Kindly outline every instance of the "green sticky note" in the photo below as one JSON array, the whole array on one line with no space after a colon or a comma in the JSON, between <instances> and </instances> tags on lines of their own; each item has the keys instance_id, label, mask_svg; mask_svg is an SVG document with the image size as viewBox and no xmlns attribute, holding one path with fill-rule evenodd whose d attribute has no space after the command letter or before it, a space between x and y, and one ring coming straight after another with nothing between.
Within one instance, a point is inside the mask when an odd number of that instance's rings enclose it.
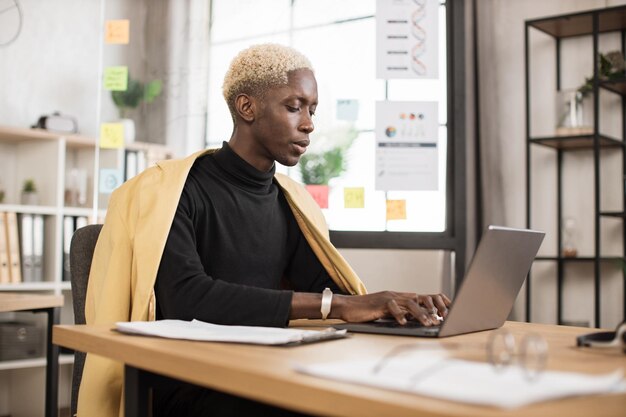
<instances>
[{"instance_id":1,"label":"green sticky note","mask_svg":"<svg viewBox=\"0 0 626 417\"><path fill-rule=\"evenodd\" d=\"M104 89L112 91L126 91L128 82L128 66L117 66L115 67L109 67L105 68L104 73Z\"/></svg>"},{"instance_id":2,"label":"green sticky note","mask_svg":"<svg viewBox=\"0 0 626 417\"><path fill-rule=\"evenodd\" d=\"M364 208L364 187L351 187L349 188L344 188L344 208Z\"/></svg>"}]
</instances>

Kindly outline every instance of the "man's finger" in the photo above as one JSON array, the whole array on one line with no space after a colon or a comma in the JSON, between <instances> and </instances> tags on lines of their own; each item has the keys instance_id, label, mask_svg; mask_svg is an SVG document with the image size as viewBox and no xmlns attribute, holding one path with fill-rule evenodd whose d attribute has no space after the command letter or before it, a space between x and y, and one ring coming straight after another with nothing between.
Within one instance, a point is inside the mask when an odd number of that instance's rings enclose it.
<instances>
[{"instance_id":1,"label":"man's finger","mask_svg":"<svg viewBox=\"0 0 626 417\"><path fill-rule=\"evenodd\" d=\"M433 297L434 304L439 313L442 317L446 316L448 310L442 295L441 294Z\"/></svg>"},{"instance_id":2,"label":"man's finger","mask_svg":"<svg viewBox=\"0 0 626 417\"><path fill-rule=\"evenodd\" d=\"M393 299L392 299L387 302L387 307L392 316L396 319L397 322L403 325L406 324L405 312L398 306L397 302Z\"/></svg>"},{"instance_id":3,"label":"man's finger","mask_svg":"<svg viewBox=\"0 0 626 417\"><path fill-rule=\"evenodd\" d=\"M437 310L435 305L433 302L433 298L430 296L423 296L420 302L427 311L432 314L436 314Z\"/></svg>"},{"instance_id":4,"label":"man's finger","mask_svg":"<svg viewBox=\"0 0 626 417\"><path fill-rule=\"evenodd\" d=\"M406 306L406 307L414 318L418 320L421 323L426 326L430 326L431 325L436 324L427 311L416 303L409 301Z\"/></svg>"}]
</instances>

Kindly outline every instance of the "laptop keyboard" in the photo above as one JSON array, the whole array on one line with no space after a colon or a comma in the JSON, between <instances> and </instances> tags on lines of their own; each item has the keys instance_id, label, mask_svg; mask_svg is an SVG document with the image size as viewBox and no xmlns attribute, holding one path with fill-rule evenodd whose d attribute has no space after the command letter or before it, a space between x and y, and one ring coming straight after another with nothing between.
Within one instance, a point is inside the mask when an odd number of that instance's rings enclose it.
<instances>
[{"instance_id":1,"label":"laptop keyboard","mask_svg":"<svg viewBox=\"0 0 626 417\"><path fill-rule=\"evenodd\" d=\"M422 324L418 321L412 320L407 321L407 323L403 325L394 320L385 321L376 321L369 323L375 327L394 328L405 328L409 329L416 328L422 328L426 330L432 331L434 333L439 331L440 325L436 325L427 327Z\"/></svg>"}]
</instances>

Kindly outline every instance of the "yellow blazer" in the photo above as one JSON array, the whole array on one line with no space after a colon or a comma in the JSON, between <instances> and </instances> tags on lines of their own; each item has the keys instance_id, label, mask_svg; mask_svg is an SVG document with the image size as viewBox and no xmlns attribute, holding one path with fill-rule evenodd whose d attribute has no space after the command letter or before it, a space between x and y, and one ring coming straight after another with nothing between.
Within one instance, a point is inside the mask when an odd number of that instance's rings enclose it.
<instances>
[{"instance_id":1,"label":"yellow blazer","mask_svg":"<svg viewBox=\"0 0 626 417\"><path fill-rule=\"evenodd\" d=\"M164 161L128 181L112 194L104 224L96 246L90 273L85 306L86 324L112 324L118 321L143 321L155 319L155 301L153 288L164 247L185 181L194 162L198 157L215 150L204 150L196 153L184 159ZM351 294L366 294L366 289L356 274L329 240L329 232L321 210L305 189L287 176L277 174L275 178L285 195L299 226L314 252L333 280L341 288ZM78 401L78 417L90 417L95 416L110 417L123 416L122 396L123 380L123 365L115 361L88 354L83 372Z\"/></svg>"}]
</instances>

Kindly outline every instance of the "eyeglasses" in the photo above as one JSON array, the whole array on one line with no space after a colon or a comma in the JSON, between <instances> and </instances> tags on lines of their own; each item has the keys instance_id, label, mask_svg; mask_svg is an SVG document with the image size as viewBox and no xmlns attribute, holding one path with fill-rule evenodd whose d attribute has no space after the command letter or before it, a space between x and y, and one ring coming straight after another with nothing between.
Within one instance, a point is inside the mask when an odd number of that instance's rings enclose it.
<instances>
[{"instance_id":1,"label":"eyeglasses","mask_svg":"<svg viewBox=\"0 0 626 417\"><path fill-rule=\"evenodd\" d=\"M518 364L529 381L536 380L545 368L548 356L548 345L544 338L534 333L526 334L517 342L513 334L503 328L491 333L486 344L486 350L487 360L498 372L502 372L513 364ZM396 346L380 359L371 369L371 374L382 374L392 361L412 351L423 351L428 350L433 351L434 355L432 363L409 378L409 383L414 384L423 377L444 367L449 357L444 353L452 347L437 344L419 343L415 344ZM466 344L455 346L459 349L468 349Z\"/></svg>"},{"instance_id":2,"label":"eyeglasses","mask_svg":"<svg viewBox=\"0 0 626 417\"><path fill-rule=\"evenodd\" d=\"M487 344L487 358L497 371L502 371L512 364L517 363L523 371L525 376L530 380L537 379L546 366L548 354L548 345L544 338L537 334L533 333L529 333L525 335L517 342L513 334L504 329L499 329L490 334Z\"/></svg>"},{"instance_id":3,"label":"eyeglasses","mask_svg":"<svg viewBox=\"0 0 626 417\"><path fill-rule=\"evenodd\" d=\"M582 347L616 348L621 348L626 355L626 320L619 325L617 327L615 331L611 332L598 332L582 335L577 337L577 346Z\"/></svg>"}]
</instances>

